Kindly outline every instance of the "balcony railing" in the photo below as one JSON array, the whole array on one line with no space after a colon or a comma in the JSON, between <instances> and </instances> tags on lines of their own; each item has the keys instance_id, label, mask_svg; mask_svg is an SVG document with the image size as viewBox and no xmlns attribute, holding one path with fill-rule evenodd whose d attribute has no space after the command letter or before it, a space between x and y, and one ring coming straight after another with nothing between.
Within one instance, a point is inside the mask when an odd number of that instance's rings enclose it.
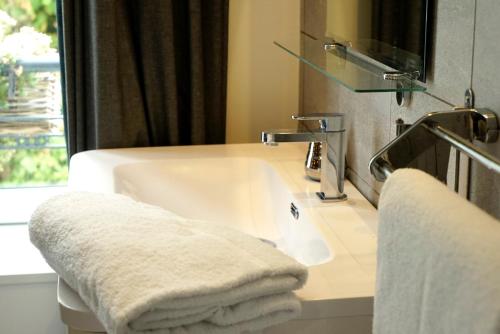
<instances>
[{"instance_id":1,"label":"balcony railing","mask_svg":"<svg viewBox=\"0 0 500 334\"><path fill-rule=\"evenodd\" d=\"M7 86L0 98L0 149L65 148L63 118L61 109L62 103L61 93L59 57L55 55L50 57L41 57L29 59L24 59L17 61L15 66L9 65L0 65L0 85Z\"/></svg>"}]
</instances>

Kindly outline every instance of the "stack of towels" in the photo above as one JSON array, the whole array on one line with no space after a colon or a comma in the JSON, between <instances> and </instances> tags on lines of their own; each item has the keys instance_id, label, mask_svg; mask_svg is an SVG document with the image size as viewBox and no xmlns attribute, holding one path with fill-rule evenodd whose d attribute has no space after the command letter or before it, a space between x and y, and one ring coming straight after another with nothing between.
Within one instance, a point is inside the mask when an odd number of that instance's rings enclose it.
<instances>
[{"instance_id":1,"label":"stack of towels","mask_svg":"<svg viewBox=\"0 0 500 334\"><path fill-rule=\"evenodd\" d=\"M141 203L121 195L84 193L75 192L58 196L42 204L33 215L29 226L31 241L41 252L49 264L81 297L98 318L109 333L235 333L258 330L293 318L300 314L301 304L292 291L303 286L307 277L306 268L266 243L250 236L223 226L181 218L161 208Z\"/></svg>"},{"instance_id":2,"label":"stack of towels","mask_svg":"<svg viewBox=\"0 0 500 334\"><path fill-rule=\"evenodd\" d=\"M379 203L378 251L377 280L375 297L374 334L500 334L500 222L449 190L434 178L418 170L400 169L392 174L384 185Z\"/></svg>"}]
</instances>

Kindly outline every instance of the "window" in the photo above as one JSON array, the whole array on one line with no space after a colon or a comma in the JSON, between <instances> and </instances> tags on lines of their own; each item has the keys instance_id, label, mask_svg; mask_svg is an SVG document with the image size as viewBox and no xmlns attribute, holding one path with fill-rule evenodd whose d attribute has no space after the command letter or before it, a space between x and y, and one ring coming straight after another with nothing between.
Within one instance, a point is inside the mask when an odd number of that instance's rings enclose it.
<instances>
[{"instance_id":1,"label":"window","mask_svg":"<svg viewBox=\"0 0 500 334\"><path fill-rule=\"evenodd\" d=\"M62 110L62 98L60 80L59 56L57 50L56 0L0 0L0 223L25 221L38 202L58 191L54 186L65 186L67 179L67 159Z\"/></svg>"}]
</instances>

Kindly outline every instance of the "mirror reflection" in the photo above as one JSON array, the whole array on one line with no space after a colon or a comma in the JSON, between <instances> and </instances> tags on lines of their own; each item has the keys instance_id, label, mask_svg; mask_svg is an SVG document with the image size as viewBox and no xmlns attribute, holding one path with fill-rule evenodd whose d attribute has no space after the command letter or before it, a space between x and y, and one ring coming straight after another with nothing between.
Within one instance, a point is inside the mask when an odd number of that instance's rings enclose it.
<instances>
[{"instance_id":1,"label":"mirror reflection","mask_svg":"<svg viewBox=\"0 0 500 334\"><path fill-rule=\"evenodd\" d=\"M394 69L405 72L413 72L418 71L418 79L425 82L425 61L428 50L429 10L429 0L327 0L327 13L326 36L334 40Z\"/></svg>"}]
</instances>

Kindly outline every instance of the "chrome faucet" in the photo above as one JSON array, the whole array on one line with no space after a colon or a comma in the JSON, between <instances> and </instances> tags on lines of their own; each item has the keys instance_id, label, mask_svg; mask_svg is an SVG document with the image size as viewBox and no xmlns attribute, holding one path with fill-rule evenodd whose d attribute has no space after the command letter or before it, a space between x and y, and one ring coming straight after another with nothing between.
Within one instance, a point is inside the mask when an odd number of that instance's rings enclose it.
<instances>
[{"instance_id":1,"label":"chrome faucet","mask_svg":"<svg viewBox=\"0 0 500 334\"><path fill-rule=\"evenodd\" d=\"M321 165L321 183L320 190L317 194L323 201L342 201L348 197L344 194L345 160L347 138L344 122L344 114L336 113L331 114L313 114L305 116L292 116L292 119L300 121L319 121L319 130L311 131L279 130L262 131L262 142L269 145L276 145L282 142L322 142Z\"/></svg>"}]
</instances>

